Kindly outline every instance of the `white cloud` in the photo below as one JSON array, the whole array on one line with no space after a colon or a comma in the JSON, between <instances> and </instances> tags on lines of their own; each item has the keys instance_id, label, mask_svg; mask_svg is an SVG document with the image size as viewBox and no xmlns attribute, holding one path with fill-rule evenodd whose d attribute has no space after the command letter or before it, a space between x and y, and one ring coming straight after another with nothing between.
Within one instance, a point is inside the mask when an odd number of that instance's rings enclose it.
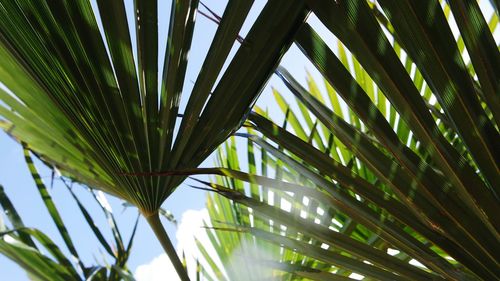
<instances>
[{"instance_id":1,"label":"white cloud","mask_svg":"<svg viewBox=\"0 0 500 281\"><path fill-rule=\"evenodd\" d=\"M135 272L135 277L137 281L162 281L166 280L173 281L180 281L180 280L170 260L166 254L161 254L153 259L150 263L138 266Z\"/></svg>"},{"instance_id":2,"label":"white cloud","mask_svg":"<svg viewBox=\"0 0 500 281\"><path fill-rule=\"evenodd\" d=\"M192 269L194 271L189 272L192 279L195 279L196 260L198 259L205 269L208 269L208 272L214 276L207 263L198 249L195 241L195 237L204 247L208 254L220 268L221 263L215 250L211 245L210 239L209 239L205 231L211 231L204 228L204 221L209 226L211 226L210 219L207 209L205 208L200 210L188 210L184 212L176 236L178 242L177 246L178 252L185 253L187 265L188 269Z\"/></svg>"},{"instance_id":3,"label":"white cloud","mask_svg":"<svg viewBox=\"0 0 500 281\"><path fill-rule=\"evenodd\" d=\"M200 210L188 210L183 213L179 226L176 233L177 243L176 247L177 251L181 256L184 251L188 268L194 271L189 273L190 277L194 279L196 266L196 259L199 259L202 264L205 263L197 248L195 241L195 237L205 246L208 253L214 259L217 264L220 264L215 251L212 247L209 239L205 232L203 221L209 221L208 211L205 209ZM139 281L155 281L164 280L175 281L180 280L178 277L174 268L166 254L161 254L148 263L138 266L135 272L135 278Z\"/></svg>"},{"instance_id":4,"label":"white cloud","mask_svg":"<svg viewBox=\"0 0 500 281\"><path fill-rule=\"evenodd\" d=\"M206 229L202 228L204 227L203 220L209 220L208 212L205 208L201 210L189 210L185 211L182 215L181 222L178 229L176 233L176 237L178 242L177 247L178 250L183 251L187 254L193 254L197 256L197 249L195 243L195 237L199 240L205 238L206 234L205 233Z\"/></svg>"}]
</instances>

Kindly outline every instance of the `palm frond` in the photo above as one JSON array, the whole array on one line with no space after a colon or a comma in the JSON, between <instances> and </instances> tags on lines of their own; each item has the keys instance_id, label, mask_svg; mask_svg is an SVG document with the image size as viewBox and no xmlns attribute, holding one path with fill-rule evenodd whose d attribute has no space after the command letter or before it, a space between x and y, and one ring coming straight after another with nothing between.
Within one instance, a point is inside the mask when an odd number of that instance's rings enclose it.
<instances>
[{"instance_id":1,"label":"palm frond","mask_svg":"<svg viewBox=\"0 0 500 281\"><path fill-rule=\"evenodd\" d=\"M302 277L307 277L313 280L326 280L323 278L335 278L328 270L332 267L321 261L311 258L311 256L298 254L291 249L284 248L279 244L274 244L272 239L264 239L275 236L270 236L261 230L268 230L279 235L291 235L290 230L280 228L279 222L275 220L274 223L260 214L260 208L247 204L236 204L225 198L221 194L233 198L235 203L241 200L248 200L252 202L258 202L262 196L266 196L266 191L260 191L259 186L266 182L275 182L275 186L273 198L278 205L281 198L292 201L286 191L287 185L279 180L263 177L227 168L207 168L197 170L196 173L221 174L216 178L217 184L211 184L205 181L197 180L200 184L215 187L220 194L207 194L207 209L210 217L210 221L205 222L205 232L208 238L209 244L203 244L197 239L196 243L201 255L200 264L204 269L203 278L211 278L215 280L291 280L302 280ZM223 149L219 150L217 163L235 168L239 161L234 140ZM247 148L247 157L256 159L253 142L249 142ZM295 207L301 208L300 204L292 208L292 212L296 211ZM231 189L224 188L223 185L231 186ZM251 197L245 198L245 193ZM240 180L247 181L247 185Z\"/></svg>"},{"instance_id":2,"label":"palm frond","mask_svg":"<svg viewBox=\"0 0 500 281\"><path fill-rule=\"evenodd\" d=\"M102 232L96 225L88 210L79 199L65 178L61 178L73 197L87 223L100 244L113 260L112 266L100 264L90 266L86 266L84 261L78 256L77 245L72 238L49 191L41 178L29 152L25 148L25 159L38 191L50 216L63 240L65 246L69 251L68 255L45 234L41 230L26 227L17 211L1 185L0 188L0 204L10 223L11 229L4 224L1 228L0 238L1 242L0 253L12 260L24 269L32 280L117 280L119 276L126 273L130 274L127 264L132 248L132 243L136 233L139 216L137 218L133 227L132 233L126 245L122 238L119 229L111 212L103 205L108 203L96 200L104 211L109 223L109 228L114 235L115 243L109 243Z\"/></svg>"},{"instance_id":3,"label":"palm frond","mask_svg":"<svg viewBox=\"0 0 500 281\"><path fill-rule=\"evenodd\" d=\"M163 72L159 76L158 65L158 1L135 1L138 63L136 68L124 1L97 1L98 10L94 11L90 2L81 0L74 3L63 1L5 1L0 8L1 16L7 19L0 25L2 62L0 80L8 89L1 89L1 115L5 118L2 127L64 173L76 179L133 203L146 215L154 213L184 178L135 176L131 174L163 171L196 167L229 135L237 129L282 55L289 45L294 32L305 19L307 11L304 5L293 5L284 1L271 1L266 5L226 70L222 68L253 1L240 1L228 4L197 79L181 122L178 114L195 22L198 1L172 2L169 32ZM231 109L225 113L216 109L229 105ZM98 22L102 23L105 39L99 32ZM176 124L181 126L178 133L174 134ZM246 89L236 96L237 89ZM223 77L216 83L219 73ZM268 37L262 36L264 29Z\"/></svg>"},{"instance_id":4,"label":"palm frond","mask_svg":"<svg viewBox=\"0 0 500 281\"><path fill-rule=\"evenodd\" d=\"M269 120L263 110L258 108L248 117L252 133L238 133L262 149L261 170L257 170L256 159L248 157L248 173L234 171L233 160L220 162L225 168L204 172L216 173L240 183L227 180L204 184L213 188L220 194L252 210L252 219L265 221L260 226L235 223L242 231L339 268L328 270L344 278L354 272L369 280L497 280L500 275L498 271L498 190L498 125L491 110L498 105L491 89L498 86L495 70L499 53L490 28L475 1L449 1L449 5L435 1L406 1L396 4L392 1L323 1L308 1L309 6L318 18L337 38L331 45L309 24L303 24L295 36L295 43L323 77L327 91L323 94L314 80L309 76L306 88L284 67L278 67L276 72L290 93L284 93L273 90L274 97L286 120L281 126ZM463 23L458 24L459 37L453 37L449 21L450 12ZM312 220L304 209L312 202L316 202L326 219L313 211ZM284 236L273 234L271 223L287 228ZM312 247L304 243L304 237L311 239L306 241L325 245L326 250ZM334 257L336 253L352 259L340 264ZM280 204L280 197L289 200L292 209L285 208ZM470 63L462 56L465 50L472 53ZM241 182L247 182L258 195L249 192ZM495 23L498 15L496 11L489 22ZM357 267L360 261L371 268ZM234 157L225 149L224 157ZM296 96L297 105L289 96Z\"/></svg>"},{"instance_id":5,"label":"palm frond","mask_svg":"<svg viewBox=\"0 0 500 281\"><path fill-rule=\"evenodd\" d=\"M151 224L158 224L158 208L185 178L184 176L154 177L135 174L194 168L204 161L226 138L239 128L282 56L291 44L297 28L305 21L308 11L303 1L295 2L280 0L269 1L255 21L245 39L226 69L222 68L254 1L231 1L226 8L190 95L184 97L189 102L179 122L179 108L185 84L189 53L193 37L199 0L172 1L166 50L159 50L158 17L166 11L158 11L160 1L134 1L137 63L134 59L134 49L124 1L97 1L97 9L93 9L91 1L16 1L0 1L0 17L7 19L0 23L0 55L3 59L0 69L0 81L6 88L0 88L0 104L1 127L69 177L135 204ZM166 248L170 244L158 225L152 225ZM160 52L166 54L161 74L158 61ZM181 268L181 261L172 253L171 257L177 268ZM183 281L189 279L181 271Z\"/></svg>"}]
</instances>

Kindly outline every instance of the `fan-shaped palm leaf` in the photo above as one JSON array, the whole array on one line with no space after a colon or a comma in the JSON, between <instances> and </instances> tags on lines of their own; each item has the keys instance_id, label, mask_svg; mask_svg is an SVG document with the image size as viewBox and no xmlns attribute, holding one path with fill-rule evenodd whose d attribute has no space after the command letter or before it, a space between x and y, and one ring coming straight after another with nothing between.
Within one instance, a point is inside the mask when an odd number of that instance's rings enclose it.
<instances>
[{"instance_id":1,"label":"fan-shaped palm leaf","mask_svg":"<svg viewBox=\"0 0 500 281\"><path fill-rule=\"evenodd\" d=\"M134 62L132 38L128 25L124 1L110 1L98 0L95 10L90 0L66 1L0 1L0 58L0 80L7 88L0 88L0 115L4 117L1 125L8 133L25 142L45 160L60 169L65 175L126 200L137 206L148 220L170 255L175 252L159 223L157 212L162 203L182 181L184 177L135 176L135 174L193 168L200 164L213 150L239 127L280 58L291 43L292 36L305 19L307 10L302 2L269 1L256 20L243 43L225 71L222 66L254 1L230 1L225 10L212 43L190 95L186 109L179 115L179 106L182 95L198 4L198 0L172 1L167 50L158 50L158 17L166 12L158 10L158 1L133 1L138 64ZM159 53L166 53L163 71L158 70ZM178 258L174 263L178 271L183 272Z\"/></svg>"}]
</instances>

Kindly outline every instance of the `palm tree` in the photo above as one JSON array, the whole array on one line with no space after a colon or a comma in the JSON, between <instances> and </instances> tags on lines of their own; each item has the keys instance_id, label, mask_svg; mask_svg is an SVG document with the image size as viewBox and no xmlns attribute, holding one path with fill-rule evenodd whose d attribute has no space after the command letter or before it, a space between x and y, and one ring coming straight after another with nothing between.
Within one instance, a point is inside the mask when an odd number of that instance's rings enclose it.
<instances>
[{"instance_id":1,"label":"palm tree","mask_svg":"<svg viewBox=\"0 0 500 281\"><path fill-rule=\"evenodd\" d=\"M0 1L0 58L0 80L6 88L0 88L0 111L2 128L12 136L25 143L44 160L61 170L64 175L123 199L137 206L152 228L183 280L188 278L158 218L158 210L163 202L186 177L180 176L159 177L151 175L157 172L195 168L221 143L239 127L283 54L291 43L293 34L305 20L308 10L303 3L281 0L268 2L254 23L243 44L224 70L224 64L254 1L229 1L192 90L185 98L188 102L184 112L179 112L198 4L198 0L172 1L167 50L158 50L158 17L167 11L158 11L158 1L134 1L137 63L133 59L133 50L124 1L98 1L95 10L89 0L28 1ZM163 70L159 72L158 61L160 52L166 55Z\"/></svg>"},{"instance_id":2,"label":"palm tree","mask_svg":"<svg viewBox=\"0 0 500 281\"><path fill-rule=\"evenodd\" d=\"M495 215L498 209L499 163L500 55L491 30L476 0L420 1L402 0L268 1L225 72L222 66L251 5L251 1L230 1L221 19L218 30L190 96L177 132L175 126L197 1L184 1L173 8L163 81L157 92L156 2L135 1L139 76L135 68L123 4L119 1L97 1L106 40L102 40L90 3L82 0L73 5L62 1L1 1L0 17L8 19L0 23L0 54L4 60L0 68L0 79L10 91L1 95L0 113L7 121L2 126L48 161L76 179L136 204L148 220L171 258L176 256L157 218L157 211L162 202L185 179L177 171L217 173L258 184L271 186L318 201L325 206L323 211L338 222L337 228L309 221L218 184L211 184L219 192L295 230L287 239L251 228L244 228L252 234L306 254L321 262L344 267L331 280L344 280L348 270L381 280L471 279L498 280L499 221ZM258 132L244 135L260 146L291 174L294 181L225 169L192 170L241 125L280 58L293 40L327 80L330 104L323 102L313 90L307 91L282 67L275 71L300 102L306 126L291 117L292 132L257 113L249 114L250 125ZM311 11L338 40L339 48L333 48L304 20ZM490 23L493 28L498 22L498 2L493 0L495 10ZM449 19L452 12L460 37L455 38ZM183 279L187 278L178 259L173 261ZM401 252L396 257L386 253L386 245ZM350 108L346 111L338 102L340 97ZM418 261L425 267L408 264L412 260ZM351 61L346 57L347 49L353 55ZM470 63L462 57L466 49ZM310 128L307 134L299 129Z\"/></svg>"},{"instance_id":3,"label":"palm tree","mask_svg":"<svg viewBox=\"0 0 500 281\"><path fill-rule=\"evenodd\" d=\"M248 210L240 220L228 219L229 226L217 225L235 232L245 232L326 264L333 265L329 276L316 277L317 280L344 280L353 273L364 276L368 280L499 280L499 224L496 214L499 209L498 191L500 154L498 121L500 84L500 55L493 35L498 22L498 9L494 11L488 23L476 1L382 1L376 3L363 1L308 1L311 10L337 39L331 45L306 22L296 33L295 42L324 78L327 95L321 93L317 84L309 77L307 90L282 66L276 72L288 89L297 99L297 105L290 105L290 99L275 91L275 97L285 116L285 123L281 126L266 118L263 110L256 109L248 118L252 133L238 134L258 145L263 152L264 166L259 172L254 158L249 157L248 171L242 172L233 160L223 162L225 168L207 169L199 173L217 173L239 183L218 181L203 184L250 209L254 221L264 221L259 225L248 226ZM460 34L454 38L451 22L452 14ZM286 198L291 208L280 206L281 198ZM251 185L251 192L241 187L241 181ZM275 199L266 198L267 190L273 190ZM279 234L281 225L286 229L286 236ZM286 258L278 257L279 262L290 262ZM310 203L320 208L308 210ZM225 151L225 158L230 158L230 152ZM275 230L268 228L272 220Z\"/></svg>"}]
</instances>

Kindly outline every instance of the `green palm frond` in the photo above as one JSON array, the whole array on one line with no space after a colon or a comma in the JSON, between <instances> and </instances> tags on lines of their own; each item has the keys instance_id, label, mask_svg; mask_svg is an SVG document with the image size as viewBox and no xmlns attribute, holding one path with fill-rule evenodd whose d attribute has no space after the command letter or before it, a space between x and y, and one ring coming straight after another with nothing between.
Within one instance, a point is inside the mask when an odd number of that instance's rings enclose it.
<instances>
[{"instance_id":1,"label":"green palm frond","mask_svg":"<svg viewBox=\"0 0 500 281\"><path fill-rule=\"evenodd\" d=\"M277 104L285 117L284 125L274 124L259 107L248 117L252 132L239 134L255 144L263 151L261 169L254 158L248 157L248 172L239 172L234 160L222 162L225 168L206 171L226 176L228 180L203 183L237 203L231 208L250 208L254 221L263 220L263 224L250 226L240 221L232 222L239 231L284 247L301 255L333 266L328 272L340 280L354 273L362 275L364 280L499 280L499 226L498 217L499 155L498 106L500 53L493 37L498 19L498 11L494 11L488 23L475 1L377 1L377 6L371 1L307 1L312 11L337 39L332 44L307 23L300 28L294 42L324 78L326 91L322 92L310 75L305 88L282 66L275 71L290 93L273 92ZM321 207L321 215L314 211L299 213L312 202ZM269 227L270 221L287 229L284 237ZM461 36L454 37L449 19L453 14ZM280 205L280 197L289 199L291 210ZM289 93L296 97L297 104L289 97ZM284 261L279 254L274 262ZM464 56L465 50L470 56L470 62ZM311 245L325 245L325 250ZM226 148L225 157L232 157Z\"/></svg>"},{"instance_id":2,"label":"green palm frond","mask_svg":"<svg viewBox=\"0 0 500 281\"><path fill-rule=\"evenodd\" d=\"M78 246L71 237L57 207L52 199L49 191L40 176L33 162L29 151L25 149L26 162L42 200L64 243L69 252L67 256L59 246L53 242L51 238L38 229L26 227L3 187L0 184L0 205L10 224L10 228L2 223L0 229L0 253L16 263L25 270L31 280L117 280L122 274L131 275L127 265L138 224L139 215L133 226L132 232L127 244L123 241L113 215L104 204L109 204L101 200L95 200L104 211L109 223L109 228L114 235L114 243L108 242L103 233L96 225L88 210L73 191L65 179L61 178L75 200L87 223L102 247L113 260L111 264L101 264L86 266L84 261L80 257L77 250Z\"/></svg>"},{"instance_id":3,"label":"green palm frond","mask_svg":"<svg viewBox=\"0 0 500 281\"><path fill-rule=\"evenodd\" d=\"M110 1L98 0L95 8L90 0L26 1L0 1L0 39L0 81L5 87L0 88L0 126L17 139L25 143L43 159L62 171L64 175L123 199L137 206L153 227L173 259L177 269L183 271L180 261L174 257L174 251L159 222L158 209L165 200L186 177L182 176L155 177L148 173L196 168L229 136L239 128L280 59L292 42L293 35L306 18L308 11L303 1L295 2L281 0L269 1L256 19L242 44L232 59L227 58L254 1L229 1L191 92L183 94L190 50L199 0L172 1L166 50L159 50L158 18L167 11L159 11L159 1L134 1L135 33L129 29L125 1ZM188 101L184 112L179 112L181 98ZM158 61L161 54L166 54L161 72ZM136 35L135 51L131 33ZM134 50L137 54L137 63L134 59Z\"/></svg>"},{"instance_id":4,"label":"green palm frond","mask_svg":"<svg viewBox=\"0 0 500 281\"><path fill-rule=\"evenodd\" d=\"M293 235L292 231L280 228L280 224L271 222L259 213L260 210L249 205L236 204L219 194L207 194L207 209L211 220L205 223L206 228L205 232L208 238L209 244L203 244L197 240L196 242L202 258L200 263L204 269L203 277L215 280L301 280L306 277L315 280L325 280L334 276L327 272L332 268L329 264L310 258L314 255L302 255L273 243L272 239L265 240L259 236L267 235L259 230L267 230L279 235ZM239 160L234 140L226 144L224 149L219 149L217 164L228 167L217 171L222 175L233 175L235 178L229 178L217 176L215 181L219 191L235 191L234 196L246 194L250 197L247 199L259 201L261 197L268 197L267 191L264 184L261 191L259 185L265 179L232 169L239 169ZM255 161L248 167L253 171L260 160L256 160L257 156L252 142L247 142L247 157ZM274 189L273 200L278 206L282 199L294 202L292 197L287 194L284 190ZM312 210L312 206L308 208L300 204L292 207L292 211L297 213L302 210ZM242 179L246 178L250 183L244 183L236 178ZM211 185L207 182L198 181L204 185ZM230 187L228 190L224 190L223 185ZM218 173L212 169L211 173ZM234 202L240 202L236 198ZM259 239L254 239L254 235ZM215 257L212 253L216 253Z\"/></svg>"},{"instance_id":5,"label":"green palm frond","mask_svg":"<svg viewBox=\"0 0 500 281\"><path fill-rule=\"evenodd\" d=\"M1 17L6 19L0 25L2 62L0 80L8 89L1 89L3 129L27 144L43 158L74 178L135 204L145 215L155 213L161 204L183 179L182 177L161 177L134 176L132 174L184 169L196 167L229 135L239 126L283 52L291 42L291 35L305 19L306 11L303 6L287 4L286 15L282 10L284 1L271 1L264 9L247 36L247 41L231 61L225 72L222 68L253 1L239 1L228 4L189 99L188 105L180 120L178 114L195 22L198 1L172 1L167 50L158 50L158 1L134 1L138 62L134 63L131 37L123 1L97 1L98 10L94 11L89 1L2 1L0 8ZM161 51L166 53L163 72L158 71L158 58ZM101 36L98 23L102 23L105 40ZM231 110L222 112L216 109L229 106ZM174 134L176 124L180 126L178 133ZM260 36L265 28L268 37ZM220 73L223 78L215 84ZM268 28L272 20L274 28Z\"/></svg>"},{"instance_id":6,"label":"green palm frond","mask_svg":"<svg viewBox=\"0 0 500 281\"><path fill-rule=\"evenodd\" d=\"M500 176L499 131L500 54L493 35L498 21L498 2L489 23L475 0L436 0L268 1L226 70L222 68L253 1L229 1L184 111L178 115L198 1L173 1L164 70L158 71L157 1L135 1L138 63L136 68L123 1L97 1L100 17L96 17L89 1L0 1L0 26L0 81L8 88L0 90L1 127L69 176L135 204L147 218L169 253L175 252L158 221L157 208L190 173L219 173L233 179L208 185L247 208L228 205L240 232L277 244L334 268L319 274L340 281L353 272L377 280L498 280L500 220L498 216ZM291 109L288 99L275 92L277 103L286 116L282 127L258 113L249 114L249 124L255 131L243 135L264 151L259 161L249 156L248 174L236 171L243 168L235 157L227 157L226 169L193 170L242 124L259 93L293 40L326 80L327 96L310 78L307 90L282 66L275 71L297 100L298 112ZM281 201L268 201L276 195L290 197L295 210L301 210L304 191L310 192L309 201L322 206L324 220L315 221L281 209ZM247 223L249 208L265 217L263 228L272 220L286 226L286 237ZM335 37L334 46L305 21L310 10ZM276 267L293 271L293 260L280 259ZM176 268L181 272L182 264L177 258ZM249 192L239 180L249 183ZM105 41L98 30L101 22ZM451 25L452 14L458 28ZM392 256L387 249L400 252Z\"/></svg>"}]
</instances>

